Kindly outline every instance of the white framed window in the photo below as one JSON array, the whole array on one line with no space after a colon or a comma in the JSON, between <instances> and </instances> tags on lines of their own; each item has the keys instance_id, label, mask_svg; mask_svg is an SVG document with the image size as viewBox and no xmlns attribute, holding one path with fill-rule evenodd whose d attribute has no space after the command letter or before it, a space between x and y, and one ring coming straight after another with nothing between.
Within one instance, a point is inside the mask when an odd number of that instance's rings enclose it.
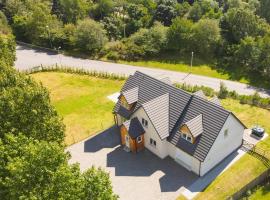
<instances>
[{"instance_id":1,"label":"white framed window","mask_svg":"<svg viewBox=\"0 0 270 200\"><path fill-rule=\"evenodd\" d=\"M182 138L191 143L192 143L192 139L191 136L187 135L189 134L183 133L181 135Z\"/></svg>"},{"instance_id":2,"label":"white framed window","mask_svg":"<svg viewBox=\"0 0 270 200\"><path fill-rule=\"evenodd\" d=\"M154 147L156 147L156 141L154 139L150 138L150 145Z\"/></svg>"},{"instance_id":3,"label":"white framed window","mask_svg":"<svg viewBox=\"0 0 270 200\"><path fill-rule=\"evenodd\" d=\"M224 132L224 138L228 137L229 132L228 129L225 129Z\"/></svg>"},{"instance_id":4,"label":"white framed window","mask_svg":"<svg viewBox=\"0 0 270 200\"><path fill-rule=\"evenodd\" d=\"M142 141L142 136L138 136L137 139L137 143L141 143Z\"/></svg>"},{"instance_id":5,"label":"white framed window","mask_svg":"<svg viewBox=\"0 0 270 200\"><path fill-rule=\"evenodd\" d=\"M146 119L142 118L142 124L144 127L148 127L148 121Z\"/></svg>"}]
</instances>

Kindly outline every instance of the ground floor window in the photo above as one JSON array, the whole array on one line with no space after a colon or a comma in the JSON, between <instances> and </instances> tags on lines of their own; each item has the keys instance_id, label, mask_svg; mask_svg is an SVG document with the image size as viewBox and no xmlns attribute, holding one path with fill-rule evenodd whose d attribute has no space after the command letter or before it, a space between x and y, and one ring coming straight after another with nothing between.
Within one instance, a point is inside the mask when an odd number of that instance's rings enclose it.
<instances>
[{"instance_id":1,"label":"ground floor window","mask_svg":"<svg viewBox=\"0 0 270 200\"><path fill-rule=\"evenodd\" d=\"M150 138L150 145L153 145L151 146L156 147L156 141L154 139Z\"/></svg>"},{"instance_id":2,"label":"ground floor window","mask_svg":"<svg viewBox=\"0 0 270 200\"><path fill-rule=\"evenodd\" d=\"M137 137L137 143L141 143L142 141L142 136L138 136L140 137Z\"/></svg>"}]
</instances>

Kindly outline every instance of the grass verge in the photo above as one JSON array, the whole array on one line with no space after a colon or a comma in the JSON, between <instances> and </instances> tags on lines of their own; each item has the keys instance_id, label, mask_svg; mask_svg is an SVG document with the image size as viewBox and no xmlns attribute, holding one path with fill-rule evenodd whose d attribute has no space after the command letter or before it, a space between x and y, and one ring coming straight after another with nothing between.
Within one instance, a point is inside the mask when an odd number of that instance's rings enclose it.
<instances>
[{"instance_id":1,"label":"grass verge","mask_svg":"<svg viewBox=\"0 0 270 200\"><path fill-rule=\"evenodd\" d=\"M112 125L113 121L112 108L113 110L114 103L107 99L107 96L120 90L123 83L123 81L104 79L80 75L55 72L44 72L31 75L34 79L43 83L43 85L49 89L52 102L59 114L63 117L64 123L66 126L66 136L65 141L67 145L70 145L86 138Z\"/></svg>"}]
</instances>

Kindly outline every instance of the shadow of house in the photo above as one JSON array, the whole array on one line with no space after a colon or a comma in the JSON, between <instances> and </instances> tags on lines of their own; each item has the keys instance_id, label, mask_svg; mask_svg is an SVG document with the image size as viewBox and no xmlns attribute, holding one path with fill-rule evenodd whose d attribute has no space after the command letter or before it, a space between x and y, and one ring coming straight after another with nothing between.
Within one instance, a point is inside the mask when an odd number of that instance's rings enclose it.
<instances>
[{"instance_id":1,"label":"shadow of house","mask_svg":"<svg viewBox=\"0 0 270 200\"><path fill-rule=\"evenodd\" d=\"M84 152L96 152L104 148L113 148L120 144L120 135L119 130L117 126L113 126L109 128L93 137L90 138L84 142Z\"/></svg>"},{"instance_id":2,"label":"shadow of house","mask_svg":"<svg viewBox=\"0 0 270 200\"><path fill-rule=\"evenodd\" d=\"M136 177L141 176L145 177L146 176L150 176L156 172L159 171L164 174L159 180L160 184L160 188L162 192L174 192L181 188L182 186L187 187L193 183L198 179L198 176L179 165L172 159L169 157L164 158L166 159L161 159L146 149L137 154L129 153L125 152L122 147L118 147L113 151L107 154L107 167L115 167L115 176L132 176Z\"/></svg>"}]
</instances>

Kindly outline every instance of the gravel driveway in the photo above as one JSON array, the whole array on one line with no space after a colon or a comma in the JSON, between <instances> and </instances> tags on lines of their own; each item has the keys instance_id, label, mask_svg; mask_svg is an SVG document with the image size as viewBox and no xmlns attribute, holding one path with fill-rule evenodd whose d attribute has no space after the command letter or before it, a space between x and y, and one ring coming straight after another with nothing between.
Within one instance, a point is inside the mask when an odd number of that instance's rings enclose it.
<instances>
[{"instance_id":1,"label":"gravel driveway","mask_svg":"<svg viewBox=\"0 0 270 200\"><path fill-rule=\"evenodd\" d=\"M71 146L67 150L71 153L72 157L69 163L79 162L82 170L86 169L93 165L101 167L110 173L114 191L120 196L120 199L127 200L171 200L176 199L184 188L189 186L197 180L198 176L188 171L176 163L170 158L166 158L163 160L154 155L150 151L145 150L137 154L128 153L124 151L120 145L120 139L117 127L113 127L91 138Z\"/></svg>"}]
</instances>

